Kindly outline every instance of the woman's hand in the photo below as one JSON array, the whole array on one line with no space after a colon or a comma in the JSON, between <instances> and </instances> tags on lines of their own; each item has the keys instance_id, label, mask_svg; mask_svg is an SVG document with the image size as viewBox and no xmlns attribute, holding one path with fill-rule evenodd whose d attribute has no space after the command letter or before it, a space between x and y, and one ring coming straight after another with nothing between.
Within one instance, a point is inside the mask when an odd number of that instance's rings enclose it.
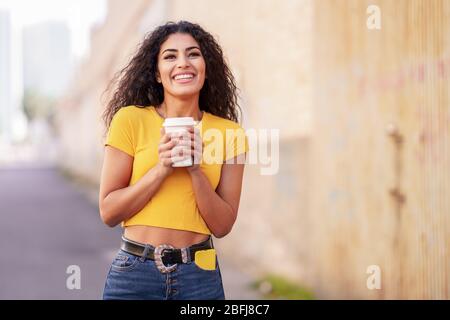
<instances>
[{"instance_id":1,"label":"woman's hand","mask_svg":"<svg viewBox=\"0 0 450 320\"><path fill-rule=\"evenodd\" d=\"M177 144L177 140L172 140L170 135L165 133L164 128L161 128L161 137L158 149L159 161L158 165L163 176L168 176L172 173L174 169L172 166L173 162L178 160L173 153L173 149Z\"/></svg>"},{"instance_id":2,"label":"woman's hand","mask_svg":"<svg viewBox=\"0 0 450 320\"><path fill-rule=\"evenodd\" d=\"M180 140L177 141L177 146L183 147L182 151L177 155L184 157L192 157L193 161L193 165L186 168L190 174L197 172L200 168L200 165L202 161L203 148L203 144L199 129L194 127L189 127L187 134L176 137Z\"/></svg>"},{"instance_id":3,"label":"woman's hand","mask_svg":"<svg viewBox=\"0 0 450 320\"><path fill-rule=\"evenodd\" d=\"M202 162L204 145L200 133L200 129L199 129L195 127L190 127L189 132L191 136L191 145L192 143L191 151L191 155L193 158L193 166L188 167L187 169L190 174L200 170L200 166Z\"/></svg>"}]
</instances>

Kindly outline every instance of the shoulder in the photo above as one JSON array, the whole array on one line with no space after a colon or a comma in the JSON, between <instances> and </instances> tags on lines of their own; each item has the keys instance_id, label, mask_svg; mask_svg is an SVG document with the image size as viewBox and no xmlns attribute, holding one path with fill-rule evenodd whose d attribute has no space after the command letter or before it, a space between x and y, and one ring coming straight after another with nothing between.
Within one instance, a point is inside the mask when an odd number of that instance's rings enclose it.
<instances>
[{"instance_id":1,"label":"shoulder","mask_svg":"<svg viewBox=\"0 0 450 320\"><path fill-rule=\"evenodd\" d=\"M125 106L120 108L114 115L112 120L112 124L122 125L131 124L129 125L134 125L138 123L143 119L145 114L149 112L149 107L140 107L133 105L129 105L131 106Z\"/></svg>"},{"instance_id":2,"label":"shoulder","mask_svg":"<svg viewBox=\"0 0 450 320\"><path fill-rule=\"evenodd\" d=\"M138 118L144 113L148 112L149 107L140 107L133 105L129 105L131 106L126 106L122 107L118 110L114 116L114 117L121 118L127 118L129 119Z\"/></svg>"}]
</instances>

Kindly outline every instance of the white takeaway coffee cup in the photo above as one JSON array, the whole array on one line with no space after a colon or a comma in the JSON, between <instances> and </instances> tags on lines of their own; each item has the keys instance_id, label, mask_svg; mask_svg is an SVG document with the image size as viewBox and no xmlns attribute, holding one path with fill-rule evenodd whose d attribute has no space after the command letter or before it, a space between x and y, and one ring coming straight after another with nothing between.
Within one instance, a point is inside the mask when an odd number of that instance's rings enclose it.
<instances>
[{"instance_id":1,"label":"white takeaway coffee cup","mask_svg":"<svg viewBox=\"0 0 450 320\"><path fill-rule=\"evenodd\" d=\"M172 118L166 118L163 124L164 129L166 134L179 133L177 134L187 133L189 128L194 126L198 123L191 117L176 117ZM172 167L188 167L193 165L193 160L191 156L179 161L173 163ZM171 150L175 149L175 153L177 151L176 146Z\"/></svg>"}]
</instances>

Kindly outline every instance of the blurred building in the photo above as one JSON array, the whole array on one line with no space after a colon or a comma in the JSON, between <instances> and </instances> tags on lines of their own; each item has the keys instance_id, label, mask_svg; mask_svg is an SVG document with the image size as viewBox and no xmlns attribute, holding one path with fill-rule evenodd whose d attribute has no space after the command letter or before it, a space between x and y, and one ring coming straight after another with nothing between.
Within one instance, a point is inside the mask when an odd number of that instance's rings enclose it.
<instances>
[{"instance_id":1,"label":"blurred building","mask_svg":"<svg viewBox=\"0 0 450 320\"><path fill-rule=\"evenodd\" d=\"M50 21L28 26L23 29L23 80L25 90L33 90L50 97L58 97L66 90L72 70L71 37L69 28L64 22Z\"/></svg>"},{"instance_id":2,"label":"blurred building","mask_svg":"<svg viewBox=\"0 0 450 320\"><path fill-rule=\"evenodd\" d=\"M11 137L12 101L11 78L12 77L11 72L11 22L9 13L5 11L0 11L0 145L2 141L10 141Z\"/></svg>"},{"instance_id":3,"label":"blurred building","mask_svg":"<svg viewBox=\"0 0 450 320\"><path fill-rule=\"evenodd\" d=\"M231 235L217 242L223 255L243 270L261 274L269 272L280 273L313 289L319 298L448 298L450 294L449 257L450 240L449 199L449 104L450 44L444 40L450 29L450 3L443 0L377 1L356 0L336 1L293 0L289 1L185 1L139 0L129 3L111 0L105 25L93 31L91 56L77 71L69 90L58 108L59 135L61 140L60 166L98 185L103 155L103 128L100 117L109 95L100 97L114 74L126 64L145 34L155 26L168 20L188 20L199 23L216 36L223 48L241 89L245 128L265 129L280 128L280 157L278 174L270 176L261 175L260 166L247 165L239 216ZM381 10L382 30L370 30L366 26L368 5L377 5ZM381 289L370 290L367 285L371 266L380 267Z\"/></svg>"},{"instance_id":4,"label":"blurred building","mask_svg":"<svg viewBox=\"0 0 450 320\"><path fill-rule=\"evenodd\" d=\"M21 142L25 138L27 127L26 119L21 107L21 95L19 93L21 89L21 63L19 63L20 57L20 44L15 39L14 35L17 31L14 27L12 15L9 11L0 11L0 148L4 147L6 148L12 144ZM10 152L7 148L0 151L0 162L5 159L10 157Z\"/></svg>"}]
</instances>

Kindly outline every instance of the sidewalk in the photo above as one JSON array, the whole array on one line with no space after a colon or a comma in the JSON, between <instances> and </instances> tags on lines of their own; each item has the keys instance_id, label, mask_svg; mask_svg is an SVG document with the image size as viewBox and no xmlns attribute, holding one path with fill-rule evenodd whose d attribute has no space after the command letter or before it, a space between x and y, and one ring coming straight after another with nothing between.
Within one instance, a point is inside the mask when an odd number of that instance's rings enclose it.
<instances>
[{"instance_id":1,"label":"sidewalk","mask_svg":"<svg viewBox=\"0 0 450 320\"><path fill-rule=\"evenodd\" d=\"M262 299L258 291L250 289L250 287L252 280L251 278L230 265L223 257L220 263L222 277L226 298L228 300L258 300Z\"/></svg>"}]
</instances>

